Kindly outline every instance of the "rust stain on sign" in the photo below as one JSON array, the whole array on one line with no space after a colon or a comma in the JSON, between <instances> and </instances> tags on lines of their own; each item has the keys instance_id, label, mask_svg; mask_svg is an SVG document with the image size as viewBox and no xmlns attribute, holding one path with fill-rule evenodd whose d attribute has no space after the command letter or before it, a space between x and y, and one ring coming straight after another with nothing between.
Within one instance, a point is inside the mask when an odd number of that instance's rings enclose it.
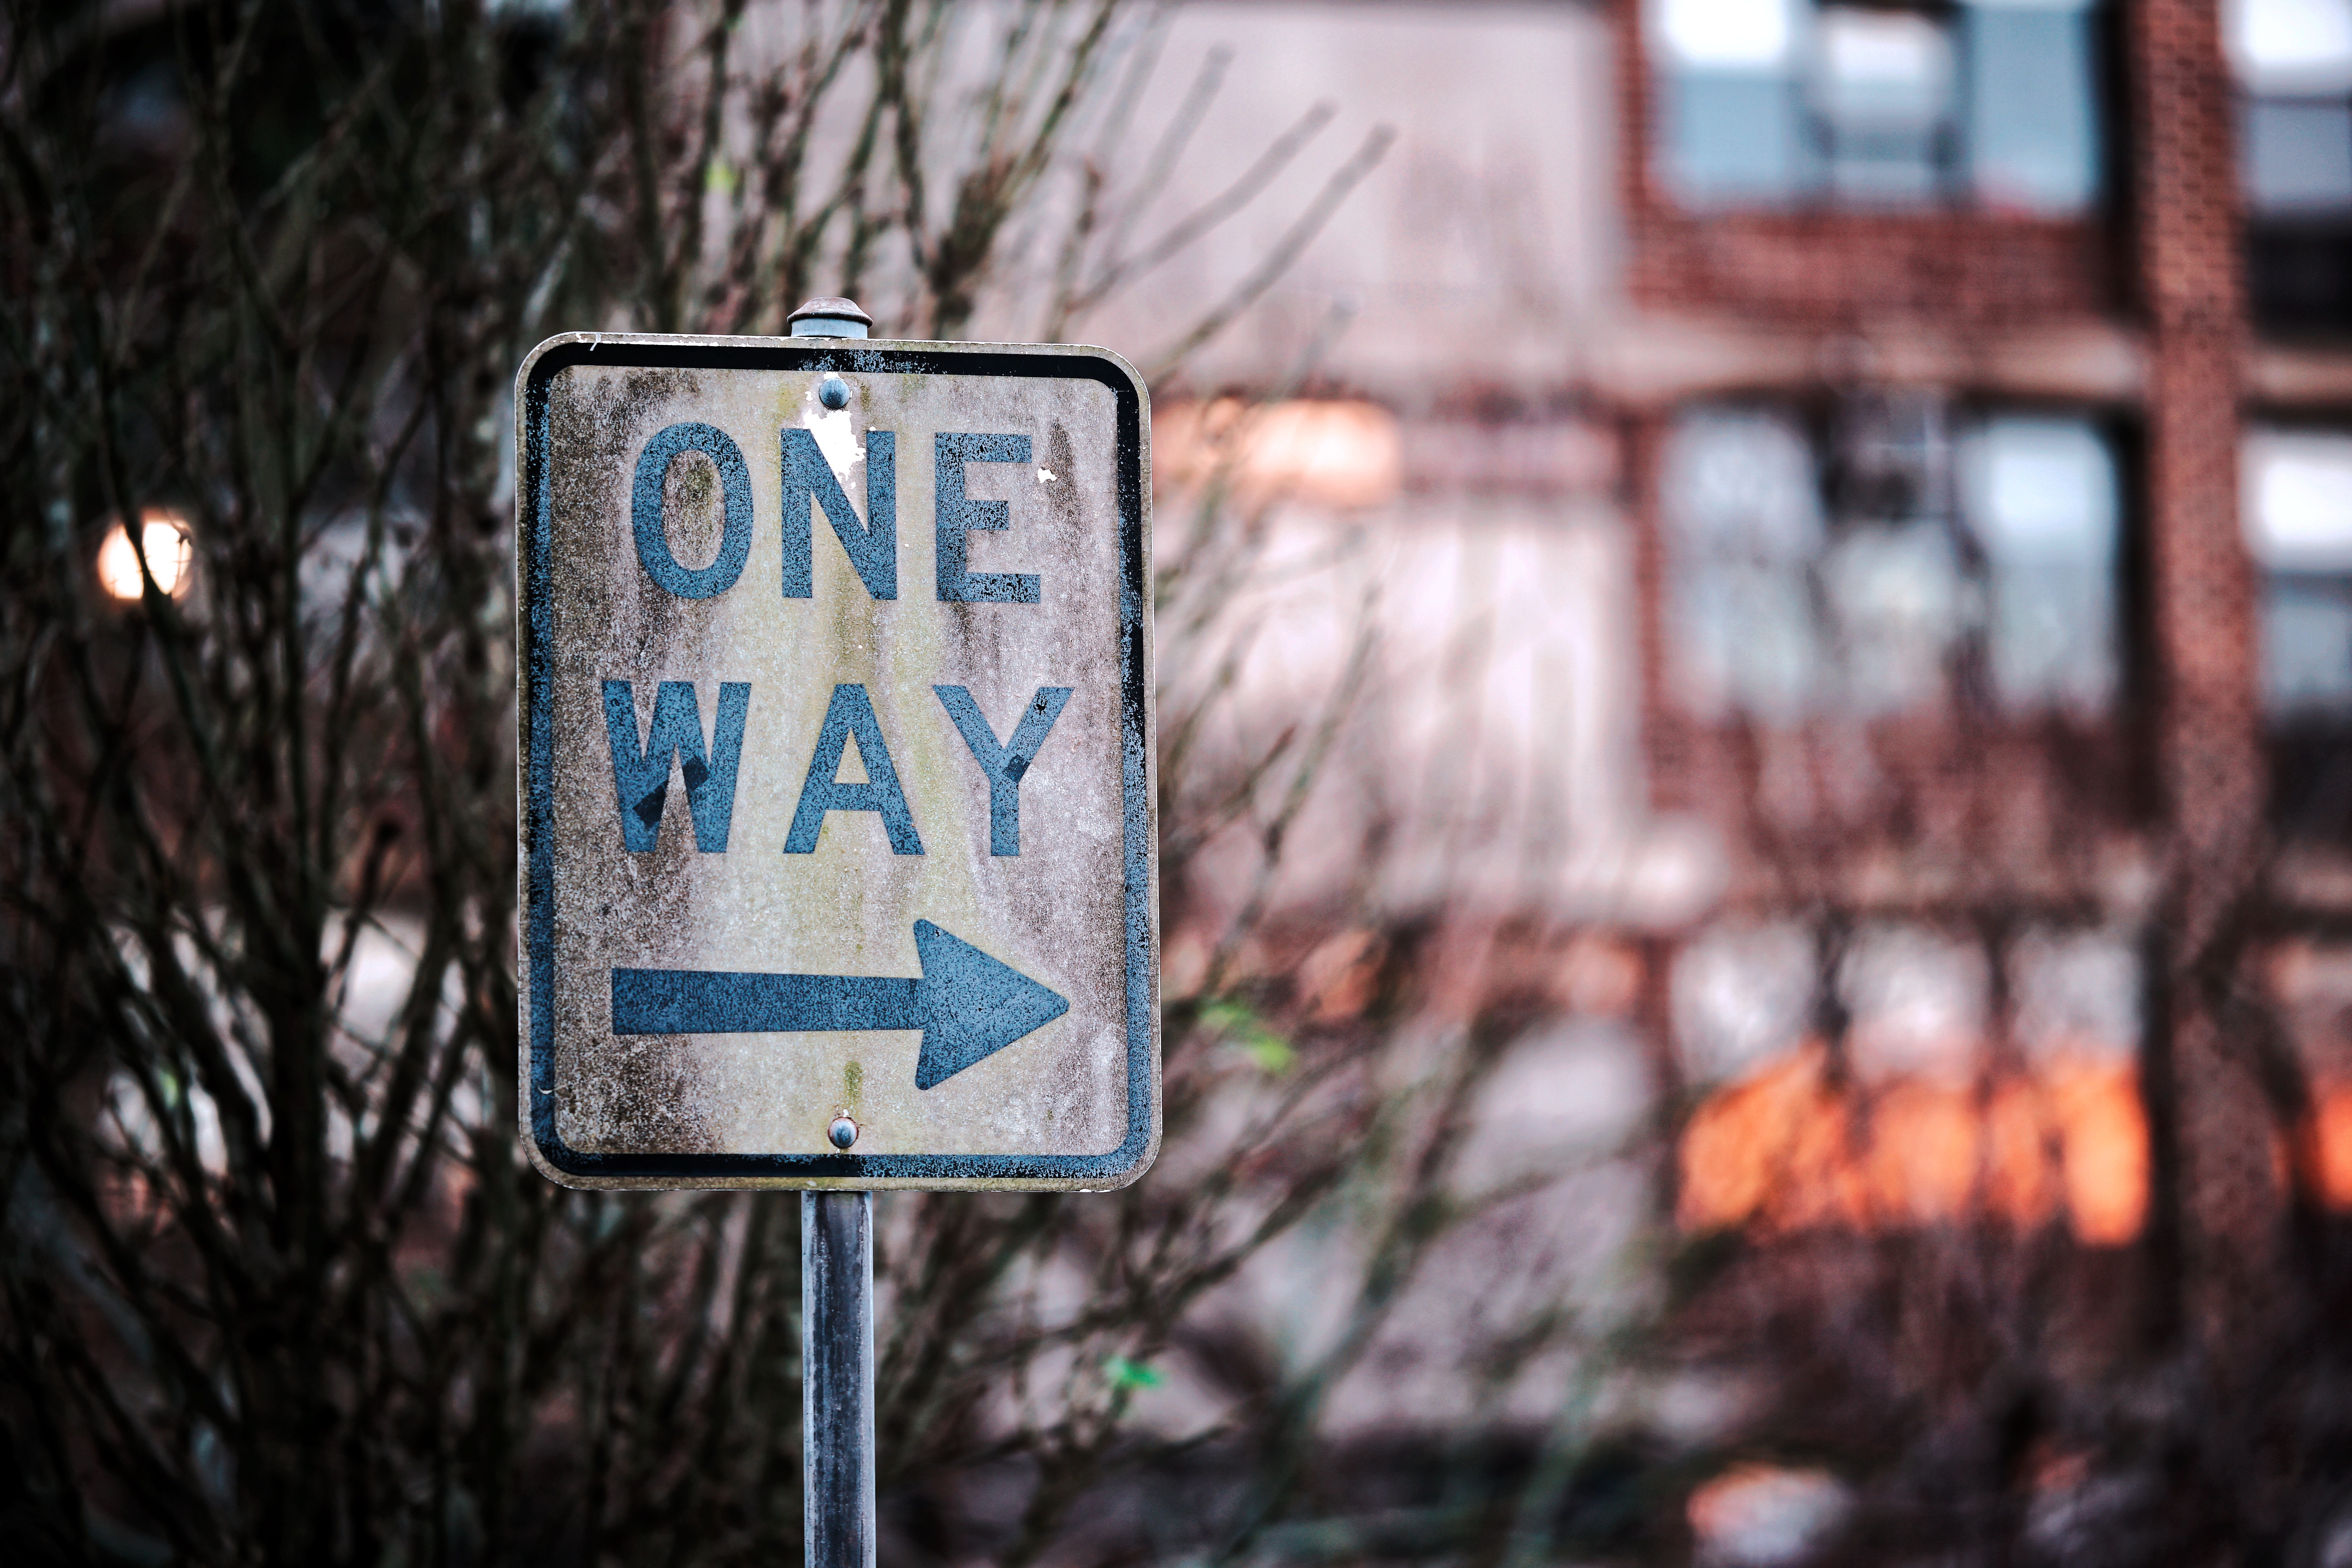
<instances>
[{"instance_id":1,"label":"rust stain on sign","mask_svg":"<svg viewBox=\"0 0 2352 1568\"><path fill-rule=\"evenodd\" d=\"M1114 1187L1141 1173L1158 1142L1157 917L1153 841L1147 401L1131 369L1102 350L797 339L709 339L571 334L541 345L518 376L524 952L522 1132L541 1170L568 1184ZM831 1141L845 1114L856 1122L848 1152Z\"/></svg>"}]
</instances>

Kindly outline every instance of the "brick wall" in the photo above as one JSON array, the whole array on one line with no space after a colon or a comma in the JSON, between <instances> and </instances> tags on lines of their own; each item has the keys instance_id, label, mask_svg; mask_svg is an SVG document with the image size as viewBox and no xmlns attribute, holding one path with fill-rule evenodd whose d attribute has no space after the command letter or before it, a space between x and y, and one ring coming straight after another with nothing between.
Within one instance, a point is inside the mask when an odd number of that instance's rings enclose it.
<instances>
[{"instance_id":1,"label":"brick wall","mask_svg":"<svg viewBox=\"0 0 2352 1568\"><path fill-rule=\"evenodd\" d=\"M2116 295L2108 237L2097 224L1966 213L1872 214L1814 210L1694 217L1661 200L1634 214L1635 242L1628 288L1636 302L1651 307L1733 314L1749 320L1824 328L1899 313L1958 323L2008 323L2094 315L2112 308Z\"/></svg>"}]
</instances>

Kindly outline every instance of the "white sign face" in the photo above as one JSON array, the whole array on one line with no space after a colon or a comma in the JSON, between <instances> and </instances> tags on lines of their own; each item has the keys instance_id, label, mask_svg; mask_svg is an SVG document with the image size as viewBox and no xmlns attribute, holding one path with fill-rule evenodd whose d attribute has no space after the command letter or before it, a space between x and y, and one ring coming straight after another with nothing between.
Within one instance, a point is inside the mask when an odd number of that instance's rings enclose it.
<instances>
[{"instance_id":1,"label":"white sign face","mask_svg":"<svg viewBox=\"0 0 2352 1568\"><path fill-rule=\"evenodd\" d=\"M524 1140L541 1172L572 1186L1113 1187L1139 1175L1159 1142L1159 1062L1147 395L1129 366L1099 349L866 342L565 334L537 348L518 374Z\"/></svg>"}]
</instances>

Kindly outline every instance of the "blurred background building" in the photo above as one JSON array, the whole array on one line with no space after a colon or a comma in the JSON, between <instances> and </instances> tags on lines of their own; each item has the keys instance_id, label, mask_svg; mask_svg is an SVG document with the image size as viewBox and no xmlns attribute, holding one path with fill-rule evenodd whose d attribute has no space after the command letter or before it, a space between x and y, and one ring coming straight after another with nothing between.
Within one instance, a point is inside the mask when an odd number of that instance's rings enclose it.
<instances>
[{"instance_id":1,"label":"blurred background building","mask_svg":"<svg viewBox=\"0 0 2352 1568\"><path fill-rule=\"evenodd\" d=\"M1528 974L1593 1027L1515 1086L1510 1139L1658 1118L1677 1149L1654 1196L1688 1236L1727 1226L1756 1237L2059 1226L2099 1310L2066 1331L2116 1344L2245 1331L2288 1241L2352 1204L2352 5L2344 0L1614 1L1606 5L1195 5L1179 11L1166 45L1163 115L1198 63L1222 84L1184 200L1205 202L1316 97L1337 105L1337 142L1375 120L1398 128L1389 159L1157 417L1164 542L1211 447L1273 496L1270 557L1295 563L1249 602L1244 686L1271 715L1336 682L1365 627L1377 696L1279 889L1301 910L1340 902L1377 821L1387 908L1447 896L1517 922ZM1087 331L1122 347L1213 302L1186 290L1275 246L1322 174L1303 158L1257 227L1246 213L1210 240L1234 265L1186 269ZM1171 989L1250 882L1237 874L1171 922ZM1275 400L1244 435L1208 440L1238 395Z\"/></svg>"},{"instance_id":2,"label":"blurred background building","mask_svg":"<svg viewBox=\"0 0 2352 1568\"><path fill-rule=\"evenodd\" d=\"M1481 853L1489 902L1601 919L1642 948L1653 1026L1694 1083L1738 1080L1809 1043L1854 1072L1972 1082L1987 1051L2066 1073L2132 1075L2153 1028L2149 944L2260 868L2272 976L2302 1012L2324 1011L2347 880L2352 750L2352 7L2335 0L2108 6L2072 0L1853 5L1791 0L1656 0L1612 5L1197 5L1178 13L1161 79L1171 100L1200 58L1228 79L1203 132L1197 200L1275 139L1305 97L1399 127L1395 150L1278 288L1192 373L1199 400L1162 403L1157 454L1164 489L1193 478L1220 395L1276 395L1239 458L1302 560L1347 537L1352 569L1319 565L1274 590L1251 664L1271 709L1338 670L1350 607L1371 602L1386 681L1431 683L1423 701L1393 703L1352 808L1407 823L1391 897L1411 901L1422 831L1454 888ZM2140 1159L2105 1141L2069 1190L2085 1237L2127 1237L2146 1209ZM1149 344L1150 314L1185 315L1201 267L1089 327L1104 342ZM1213 240L1237 257L1271 247L1291 206L1272 203L1262 232L1245 216ZM1311 901L1348 864L1291 866L1289 896ZM1705 1175L1685 1196L1695 1213L1727 1217L1733 1190ZM1969 1186L1951 1170L1903 1200L1936 1209Z\"/></svg>"}]
</instances>

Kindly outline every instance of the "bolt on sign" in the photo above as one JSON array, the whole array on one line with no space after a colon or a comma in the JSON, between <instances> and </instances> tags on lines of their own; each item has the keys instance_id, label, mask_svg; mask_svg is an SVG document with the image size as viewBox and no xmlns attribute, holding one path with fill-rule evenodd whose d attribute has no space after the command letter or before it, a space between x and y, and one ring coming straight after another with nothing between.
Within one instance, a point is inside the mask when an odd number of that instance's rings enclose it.
<instances>
[{"instance_id":1,"label":"bolt on sign","mask_svg":"<svg viewBox=\"0 0 2352 1568\"><path fill-rule=\"evenodd\" d=\"M1114 1187L1139 1176L1157 1150L1160 1112L1147 392L1128 364L1100 349L566 333L539 346L518 374L523 1020L521 1131L535 1163L553 1180L576 1186Z\"/></svg>"}]
</instances>

